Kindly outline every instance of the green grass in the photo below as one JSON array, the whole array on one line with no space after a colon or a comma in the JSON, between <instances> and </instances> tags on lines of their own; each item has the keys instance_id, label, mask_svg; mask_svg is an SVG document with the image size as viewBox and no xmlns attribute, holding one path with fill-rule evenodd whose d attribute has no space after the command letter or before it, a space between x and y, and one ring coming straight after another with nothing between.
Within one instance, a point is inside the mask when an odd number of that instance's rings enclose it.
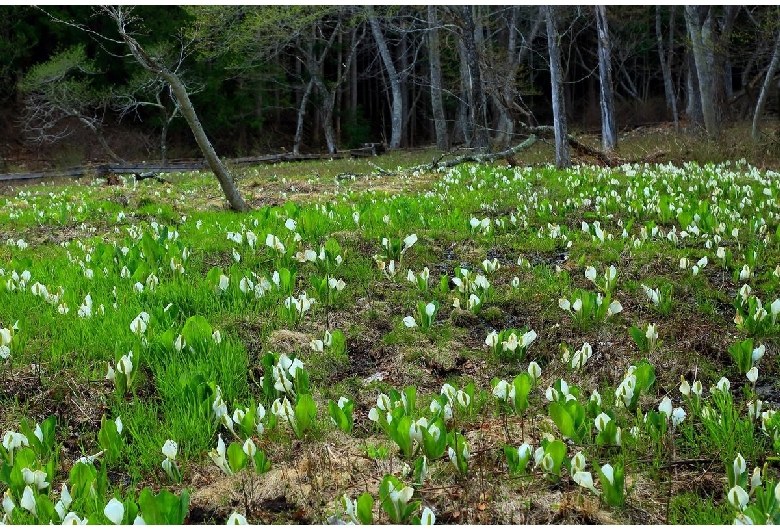
<instances>
[{"instance_id":1,"label":"green grass","mask_svg":"<svg viewBox=\"0 0 780 530\"><path fill-rule=\"evenodd\" d=\"M567 448L562 476L550 476L532 460L527 470L535 519L568 518L555 495L583 495L621 523L645 522L638 511L670 505L669 523L731 522L738 512L725 499L730 487L699 490L684 484L668 499L669 461L709 461L701 473L719 485L739 452L747 459L747 476L777 454L771 438L745 412L755 393L726 351L734 341L753 336L768 347L759 367L759 382L771 386L779 374L773 357L780 326L767 326L755 334L733 322L745 249L760 248L750 287L768 308L776 295L778 280L772 273L779 262L777 180L746 166L625 166L614 169L579 166L563 172L548 166L521 168L463 166L444 173L335 179L338 174L371 172L366 161L343 160L238 169L239 184L256 209L244 215L226 211L213 177L197 174L173 176L174 185L25 187L0 212L6 239L26 241L28 248L0 245L0 329L20 321L8 361L0 361L0 428L16 432L23 417L38 423L52 413L58 417L57 444L68 444L57 458L37 454L30 467L54 466L53 484L66 482L77 458L106 449L98 434L101 419L121 417L125 427L121 458L96 465L113 483L94 506L77 505L93 522L105 522L101 511L111 496L136 503L142 487L193 492L193 508L226 520L234 500L253 523L270 520L266 491L286 491L285 501L309 521L323 522L343 492L354 498L367 491L373 495L386 472L413 483L401 470L431 448L421 447L405 459L396 422L438 419L430 404L446 382L473 392L466 411L454 403L445 430L465 436L470 447L469 474L460 475L446 453L429 458L429 475L414 497L444 516L448 501L428 491L454 491L464 506L485 505L456 522L505 523L521 479L509 477L503 444L540 446L544 437L562 439L569 428L544 394L564 379L583 408L583 430ZM561 297L573 303L578 291L607 294L584 276L585 267L596 267L598 283L611 264L618 270L611 300L621 302L621 312L578 321L558 306ZM598 489L604 490L593 465L623 464L632 485L621 503L578 487L568 461L581 450ZM211 460L220 434L235 466L241 465L242 445L249 436L273 464L250 490L244 475L229 479ZM534 360L543 372L529 394L527 409L502 413L490 380L514 381ZM264 355L285 353L303 363L309 388L280 392ZM655 378L628 410L615 394L630 367L645 359L653 366ZM537 332L525 355L494 355L484 342L488 333L510 329ZM311 277L343 279L347 288L296 316L283 306L289 295L316 297ZM657 441L643 418L666 397L687 412L684 422ZM395 426L384 432L368 418L380 392L392 395L416 388L413 411L391 402ZM309 392L317 411L308 427L299 432L272 412L286 396L294 409ZM403 239L412 233L419 238L396 262L395 279L379 271L383 237ZM469 292L458 292L453 281L457 267L485 276L491 289L473 286L483 299L480 311L468 311ZM355 427L350 435L339 432L330 420L327 401L353 400ZM161 467L163 443L176 439L183 486L172 484ZM105 376L132 349L135 374L123 394ZM623 431L622 446L602 442L593 422L600 412L606 412ZM654 322L662 345L642 353L628 333L633 325L643 330ZM723 374L730 379L733 402L716 411L722 423L707 418L718 392L711 391ZM264 405L263 433L232 422L235 409L254 411ZM673 300L667 311L653 306L641 286L672 288ZM346 334L347 348L311 349L310 343L337 329ZM705 392L698 407L679 393L680 379L702 381ZM594 356L576 371L561 358L565 348L571 355L588 341ZM403 158L397 153L380 160L387 169L424 162L432 153L418 152ZM423 329L417 303L439 302L433 326ZM407 271L431 270L427 291L407 281ZM62 297L53 304L30 292L35 281ZM734 263L724 271L715 255L718 245L731 249ZM144 311L150 315L146 331L135 335L130 324ZM217 420L214 398L218 386L229 419ZM266 246L266 235L277 236L286 249L283 254ZM294 510L273 511L273 520L297 521ZM91 318L77 314L88 293L93 302ZM497 258L500 268L487 274L482 261ZM691 266L706 255L709 263L694 276ZM763 484L775 484L777 472L768 466ZM315 263L295 259L306 250L315 251ZM603 397L599 407L587 403L594 389ZM31 273L25 289L12 276ZM304 484L326 485L308 496ZM406 328L405 316L414 316L419 327ZM291 284L272 280L288 271ZM243 293L249 281L264 288ZM19 506L20 488L8 483ZM331 252L325 263L319 259L321 247ZM679 210L664 213L666 200ZM212 493L204 484L227 488ZM677 242L666 237L673 227Z\"/></svg>"}]
</instances>

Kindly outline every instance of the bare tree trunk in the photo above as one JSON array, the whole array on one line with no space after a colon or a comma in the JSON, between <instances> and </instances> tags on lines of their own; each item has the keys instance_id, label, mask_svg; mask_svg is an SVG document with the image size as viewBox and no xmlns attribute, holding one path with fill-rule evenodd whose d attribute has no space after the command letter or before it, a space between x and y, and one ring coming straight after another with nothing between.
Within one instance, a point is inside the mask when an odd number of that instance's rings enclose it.
<instances>
[{"instance_id":1,"label":"bare tree trunk","mask_svg":"<svg viewBox=\"0 0 780 530\"><path fill-rule=\"evenodd\" d=\"M162 118L162 126L160 134L160 140L161 162L164 167L168 162L168 154L167 137L170 125L179 114L181 110L178 105L175 105L173 111L169 113L162 100L160 90L155 94L156 102Z\"/></svg>"},{"instance_id":2,"label":"bare tree trunk","mask_svg":"<svg viewBox=\"0 0 780 530\"><path fill-rule=\"evenodd\" d=\"M358 78L357 59L355 58L350 66L350 111L354 118L357 119L358 96L357 83ZM350 41L353 46L356 44L357 28L353 27Z\"/></svg>"},{"instance_id":3,"label":"bare tree trunk","mask_svg":"<svg viewBox=\"0 0 780 530\"><path fill-rule=\"evenodd\" d=\"M152 58L137 41L126 32L127 16L129 12L121 6L104 8L117 25L119 33L133 55L143 68L159 76L169 85L181 109L182 114L190 127L197 142L210 168L216 176L225 195L232 209L239 211L248 211L249 207L236 187L231 174L218 157L203 128L188 95L186 88L178 76Z\"/></svg>"},{"instance_id":4,"label":"bare tree trunk","mask_svg":"<svg viewBox=\"0 0 780 530\"><path fill-rule=\"evenodd\" d=\"M167 136L170 123L170 121L165 121L164 119L162 127L160 140L161 162L162 166L166 166L168 162Z\"/></svg>"},{"instance_id":5,"label":"bare tree trunk","mask_svg":"<svg viewBox=\"0 0 780 530\"><path fill-rule=\"evenodd\" d=\"M300 155L300 144L302 139L304 119L309 96L313 87L313 80L310 79L306 87L302 96L297 115L297 123L293 147L293 155Z\"/></svg>"},{"instance_id":6,"label":"bare tree trunk","mask_svg":"<svg viewBox=\"0 0 780 530\"><path fill-rule=\"evenodd\" d=\"M687 68L686 69L686 90L687 96L686 113L691 125L694 127L702 128L704 125L704 120L702 110L698 79L698 75L696 69L696 65L692 53L688 52L686 59Z\"/></svg>"},{"instance_id":7,"label":"bare tree trunk","mask_svg":"<svg viewBox=\"0 0 780 530\"><path fill-rule=\"evenodd\" d=\"M780 63L780 31L777 38L773 54L756 106L752 122L751 135L754 141L759 141L759 123L771 86L774 77Z\"/></svg>"},{"instance_id":8,"label":"bare tree trunk","mask_svg":"<svg viewBox=\"0 0 780 530\"><path fill-rule=\"evenodd\" d=\"M400 148L403 117L402 95L401 88L400 77L394 64L387 43L386 39L377 20L372 6L367 6L368 19L384 65L387 72L391 87L392 97L391 122L392 131L391 134L390 148Z\"/></svg>"},{"instance_id":9,"label":"bare tree trunk","mask_svg":"<svg viewBox=\"0 0 780 530\"><path fill-rule=\"evenodd\" d=\"M676 99L672 82L671 67L670 61L667 58L664 48L661 19L661 7L656 5L655 24L658 50L664 84L667 107L672 111L675 131L679 131L679 120ZM671 11L670 20L670 41L672 40L673 24L675 5L670 6ZM671 46L669 52L671 54Z\"/></svg>"},{"instance_id":10,"label":"bare tree trunk","mask_svg":"<svg viewBox=\"0 0 780 530\"><path fill-rule=\"evenodd\" d=\"M699 92L702 112L707 135L712 138L718 138L720 134L720 124L716 99L716 78L714 70L714 56L713 43L714 33L713 28L714 20L711 6L695 6L685 5L685 18L688 31L691 41L696 70L698 77Z\"/></svg>"},{"instance_id":11,"label":"bare tree trunk","mask_svg":"<svg viewBox=\"0 0 780 530\"><path fill-rule=\"evenodd\" d=\"M334 99L335 93L331 93L325 85L321 78L317 75L311 79L317 87L320 94L323 100L322 113L322 126L326 141L327 149L330 154L334 154L337 152L336 137L333 122L333 117Z\"/></svg>"},{"instance_id":12,"label":"bare tree trunk","mask_svg":"<svg viewBox=\"0 0 780 530\"><path fill-rule=\"evenodd\" d=\"M493 142L500 150L508 147L514 133L514 122L508 107L512 104L513 96L512 90L517 72L515 64L519 65L519 55L516 51L517 43L517 28L518 6L510 7L510 13L507 24L506 60L504 64L504 71L500 73L505 76L499 83L496 73L492 72L484 80L485 85L490 87L491 100L495 111L498 115Z\"/></svg>"},{"instance_id":13,"label":"bare tree trunk","mask_svg":"<svg viewBox=\"0 0 780 530\"><path fill-rule=\"evenodd\" d=\"M177 75L164 69L158 74L170 84L173 93L180 105L182 114L190 127L197 142L210 168L217 178L228 202L233 210L244 212L249 210L249 207L236 187L231 174L221 161L208 138L198 118L194 108L189 98L186 88Z\"/></svg>"},{"instance_id":14,"label":"bare tree trunk","mask_svg":"<svg viewBox=\"0 0 780 530\"><path fill-rule=\"evenodd\" d=\"M108 144L103 134L101 127L95 125L89 120L75 114L73 115L79 119L79 121L92 131L101 146L108 156L115 162L119 164L125 164L125 160L116 153Z\"/></svg>"},{"instance_id":15,"label":"bare tree trunk","mask_svg":"<svg viewBox=\"0 0 780 530\"><path fill-rule=\"evenodd\" d=\"M427 11L428 17L428 40L431 82L431 98L434 121L437 148L444 151L449 150L449 143L446 120L443 106L442 87L442 71L440 53L440 46L438 28L438 23L435 5L428 5Z\"/></svg>"},{"instance_id":16,"label":"bare tree trunk","mask_svg":"<svg viewBox=\"0 0 780 530\"><path fill-rule=\"evenodd\" d=\"M475 38L475 25L471 10L473 6L463 5L461 11L461 15L464 21L463 38L465 47L471 98L469 118L474 129L474 147L480 151L489 150L489 140L487 124L487 101L485 91L483 86Z\"/></svg>"},{"instance_id":17,"label":"bare tree trunk","mask_svg":"<svg viewBox=\"0 0 780 530\"><path fill-rule=\"evenodd\" d=\"M460 62L460 91L459 120L460 126L464 141L467 147L472 147L473 137L473 124L469 119L469 110L473 97L471 93L471 87L468 72L467 52L465 48L465 45L461 39L458 43Z\"/></svg>"},{"instance_id":18,"label":"bare tree trunk","mask_svg":"<svg viewBox=\"0 0 780 530\"><path fill-rule=\"evenodd\" d=\"M552 102L554 121L556 156L556 167L561 168L571 167L571 159L568 142L567 120L566 115L560 47L558 42L559 36L557 28L556 11L555 7L548 5L544 7L546 15L547 35L550 65L552 92Z\"/></svg>"},{"instance_id":19,"label":"bare tree trunk","mask_svg":"<svg viewBox=\"0 0 780 530\"><path fill-rule=\"evenodd\" d=\"M617 139L614 105L614 97L611 68L611 53L606 6L595 6L598 38L599 73L600 87L600 101L602 128L602 147L607 153L616 147Z\"/></svg>"},{"instance_id":20,"label":"bare tree trunk","mask_svg":"<svg viewBox=\"0 0 780 530\"><path fill-rule=\"evenodd\" d=\"M341 139L341 135L342 97L343 89L339 85L334 92L334 105L333 107L336 111L335 126L336 144L338 145ZM344 79L345 64L343 60L343 33L339 32L338 40L337 69L337 79Z\"/></svg>"},{"instance_id":21,"label":"bare tree trunk","mask_svg":"<svg viewBox=\"0 0 780 530\"><path fill-rule=\"evenodd\" d=\"M409 103L409 82L408 84L409 69L407 33L403 27L401 30L400 41L397 48L397 54L400 65L400 70L403 74L399 75L402 101L401 102L403 122L401 128L401 147L409 147L409 129L408 125L410 104Z\"/></svg>"},{"instance_id":22,"label":"bare tree trunk","mask_svg":"<svg viewBox=\"0 0 780 530\"><path fill-rule=\"evenodd\" d=\"M498 120L496 139L496 144L504 149L508 148L513 140L518 113L525 116L530 124L532 114L523 102L516 83L517 73L531 50L531 44L544 25L545 17L540 10L527 36L521 34L518 27L519 8L515 5L511 10L507 26L508 31L506 60L503 66L503 80L500 86L494 86L491 91L491 95L499 115ZM520 38L518 43L518 34Z\"/></svg>"}]
</instances>

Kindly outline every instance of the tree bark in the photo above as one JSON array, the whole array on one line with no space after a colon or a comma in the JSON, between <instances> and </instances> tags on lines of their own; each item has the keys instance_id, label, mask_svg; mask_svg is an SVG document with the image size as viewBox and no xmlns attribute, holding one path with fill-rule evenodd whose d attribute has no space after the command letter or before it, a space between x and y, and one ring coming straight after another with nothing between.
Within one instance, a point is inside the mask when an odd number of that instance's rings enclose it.
<instances>
[{"instance_id":1,"label":"tree bark","mask_svg":"<svg viewBox=\"0 0 780 530\"><path fill-rule=\"evenodd\" d=\"M566 111L564 99L564 92L560 50L555 7L548 5L544 7L546 17L548 48L550 59L550 67L552 91L552 102L554 121L556 158L556 167L561 168L571 167L571 157L568 144L568 137Z\"/></svg>"},{"instance_id":2,"label":"tree bark","mask_svg":"<svg viewBox=\"0 0 780 530\"><path fill-rule=\"evenodd\" d=\"M751 132L752 140L759 141L759 123L771 86L774 77L780 64L780 32L778 32L774 50L770 64L766 74L753 116Z\"/></svg>"},{"instance_id":3,"label":"tree bark","mask_svg":"<svg viewBox=\"0 0 780 530\"><path fill-rule=\"evenodd\" d=\"M615 148L617 140L614 104L614 97L611 67L611 53L606 6L595 6L598 38L599 75L600 85L600 101L602 128L602 148L608 152Z\"/></svg>"},{"instance_id":4,"label":"tree bark","mask_svg":"<svg viewBox=\"0 0 780 530\"><path fill-rule=\"evenodd\" d=\"M410 107L409 103L410 99L409 93L410 89L408 81L409 63L408 36L406 30L402 27L400 31L400 41L397 47L397 56L400 67L400 71L404 74L399 76L402 101L401 99L402 115L403 119L401 129L401 147L409 147L409 124Z\"/></svg>"},{"instance_id":5,"label":"tree bark","mask_svg":"<svg viewBox=\"0 0 780 530\"><path fill-rule=\"evenodd\" d=\"M704 128L704 121L701 104L701 99L695 61L691 52L689 51L686 58L686 92L687 96L686 113L692 127L695 128Z\"/></svg>"},{"instance_id":6,"label":"tree bark","mask_svg":"<svg viewBox=\"0 0 780 530\"><path fill-rule=\"evenodd\" d=\"M120 157L108 144L103 134L101 127L96 126L89 120L75 113L72 115L75 117L90 130L92 131L101 146L108 156L115 162L119 164L126 164L125 160Z\"/></svg>"},{"instance_id":7,"label":"tree bark","mask_svg":"<svg viewBox=\"0 0 780 530\"><path fill-rule=\"evenodd\" d=\"M473 146L473 124L469 119L469 111L471 102L473 98L469 81L467 57L467 53L464 42L460 39L458 43L460 66L460 97L458 118L465 145L470 148Z\"/></svg>"},{"instance_id":8,"label":"tree bark","mask_svg":"<svg viewBox=\"0 0 780 530\"><path fill-rule=\"evenodd\" d=\"M714 20L711 6L695 6L685 5L685 20L691 42L698 80L700 102L706 131L709 138L718 138L720 134L720 122L716 99L716 77L714 69L714 54L713 45L714 33L713 28Z\"/></svg>"},{"instance_id":9,"label":"tree bark","mask_svg":"<svg viewBox=\"0 0 780 530\"><path fill-rule=\"evenodd\" d=\"M463 37L466 53L467 72L471 97L469 112L469 116L474 132L474 147L481 151L489 150L489 140L487 124L487 100L482 80L475 37L476 28L472 12L472 6L464 5L461 9L461 15L464 22Z\"/></svg>"},{"instance_id":10,"label":"tree bark","mask_svg":"<svg viewBox=\"0 0 780 530\"><path fill-rule=\"evenodd\" d=\"M236 187L231 174L218 157L201 124L191 102L186 88L178 76L152 58L136 40L127 33L125 28L127 11L121 6L105 8L117 25L119 33L135 58L141 66L154 74L159 76L170 85L173 94L180 106L182 115L187 122L210 168L217 178L224 193L232 209L243 212L248 211L249 207Z\"/></svg>"},{"instance_id":11,"label":"tree bark","mask_svg":"<svg viewBox=\"0 0 780 530\"><path fill-rule=\"evenodd\" d=\"M435 5L428 5L427 11L428 19L428 41L431 82L431 97L437 148L444 151L449 150L449 141L445 116L443 105L442 86L442 71L440 53L440 46L438 28L438 23Z\"/></svg>"},{"instance_id":12,"label":"tree bark","mask_svg":"<svg viewBox=\"0 0 780 530\"><path fill-rule=\"evenodd\" d=\"M368 19L371 26L373 36L377 45L390 82L392 95L391 122L391 133L390 148L399 148L401 143L401 139L403 116L402 96L400 78L389 50L386 39L382 31L372 6L367 6Z\"/></svg>"},{"instance_id":13,"label":"tree bark","mask_svg":"<svg viewBox=\"0 0 780 530\"><path fill-rule=\"evenodd\" d=\"M308 99L313 86L313 80L310 79L301 98L297 115L297 123L293 147L293 155L300 155L300 145L302 138L305 113L306 113L306 107L308 103Z\"/></svg>"},{"instance_id":14,"label":"tree bark","mask_svg":"<svg viewBox=\"0 0 780 530\"><path fill-rule=\"evenodd\" d=\"M655 22L655 26L658 50L663 79L667 106L672 112L675 130L679 132L679 120L677 108L677 104L672 81L671 68L670 60L667 59L663 40L661 18L661 7L656 5ZM672 41L674 13L675 5L670 6L671 11L670 20L670 43ZM670 45L669 53L671 54L672 50Z\"/></svg>"}]
</instances>

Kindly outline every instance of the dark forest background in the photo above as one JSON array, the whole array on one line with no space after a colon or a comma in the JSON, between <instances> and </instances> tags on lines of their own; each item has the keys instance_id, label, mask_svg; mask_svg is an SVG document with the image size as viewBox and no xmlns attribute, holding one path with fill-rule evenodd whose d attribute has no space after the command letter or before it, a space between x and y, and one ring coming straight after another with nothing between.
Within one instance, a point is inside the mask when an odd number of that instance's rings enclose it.
<instances>
[{"instance_id":1,"label":"dark forest background","mask_svg":"<svg viewBox=\"0 0 780 530\"><path fill-rule=\"evenodd\" d=\"M542 8L535 6L286 6L137 6L125 21L127 33L151 56L183 81L206 133L220 156L239 156L286 151L315 152L343 150L369 142L382 142L396 148L436 144L443 149L462 146L496 151L521 142L532 128L554 124L551 49L559 53L563 108L558 111L570 131L604 132L604 96L612 97L614 126L619 130L650 123L669 122L683 134L719 135L722 128L735 122L751 123L755 138L778 134L766 120L778 114L779 6L607 6L600 14L597 6ZM81 163L93 160L143 160L201 156L168 82L141 66L128 50L109 11L89 6L44 7L0 6L0 170L16 165ZM600 69L600 53L606 52L607 69Z\"/></svg>"}]
</instances>

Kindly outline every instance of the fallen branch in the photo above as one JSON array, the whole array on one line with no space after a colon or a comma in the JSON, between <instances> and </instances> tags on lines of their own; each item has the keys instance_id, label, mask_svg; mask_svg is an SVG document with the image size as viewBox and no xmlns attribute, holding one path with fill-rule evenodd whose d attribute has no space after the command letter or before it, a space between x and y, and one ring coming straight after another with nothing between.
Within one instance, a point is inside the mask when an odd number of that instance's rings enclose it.
<instances>
[{"instance_id":1,"label":"fallen branch","mask_svg":"<svg viewBox=\"0 0 780 530\"><path fill-rule=\"evenodd\" d=\"M606 153L582 143L571 135L568 135L568 143L573 148L581 155L586 155L596 158L601 164L612 167L618 165L618 160L611 157ZM536 126L534 127L523 127L523 131L538 135L544 137L550 137L554 136L554 128L551 126Z\"/></svg>"},{"instance_id":2,"label":"fallen branch","mask_svg":"<svg viewBox=\"0 0 780 530\"><path fill-rule=\"evenodd\" d=\"M394 176L403 173L407 173L419 171L428 172L437 169L453 167L468 162L474 162L482 164L493 162L497 160L510 158L516 153L533 145L537 139L536 135L531 134L524 142L504 151L496 153L471 153L466 155L442 162L442 156L428 164L424 164L408 168L401 171L388 171L372 163L371 164L377 171L378 174L386 176Z\"/></svg>"}]
</instances>

